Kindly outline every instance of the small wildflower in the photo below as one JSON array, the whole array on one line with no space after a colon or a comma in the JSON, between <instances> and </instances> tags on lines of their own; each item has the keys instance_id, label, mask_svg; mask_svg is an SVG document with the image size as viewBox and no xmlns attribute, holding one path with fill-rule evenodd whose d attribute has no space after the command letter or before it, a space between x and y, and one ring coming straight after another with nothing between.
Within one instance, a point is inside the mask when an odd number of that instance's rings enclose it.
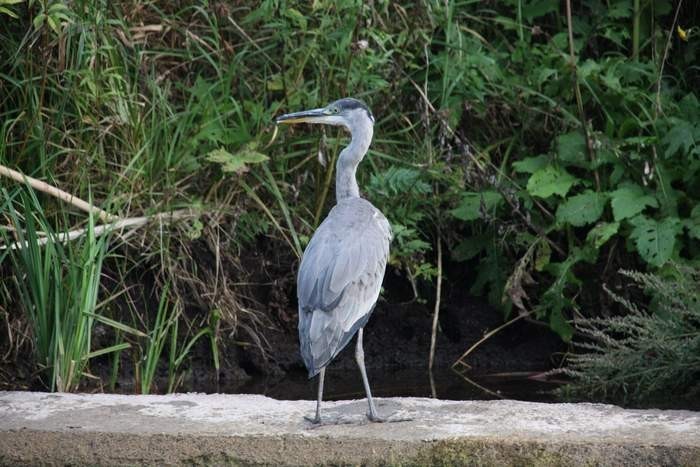
<instances>
[{"instance_id":1,"label":"small wildflower","mask_svg":"<svg viewBox=\"0 0 700 467\"><path fill-rule=\"evenodd\" d=\"M687 31L683 29L679 26L677 26L677 33L680 39L687 42L688 40L688 31Z\"/></svg>"}]
</instances>

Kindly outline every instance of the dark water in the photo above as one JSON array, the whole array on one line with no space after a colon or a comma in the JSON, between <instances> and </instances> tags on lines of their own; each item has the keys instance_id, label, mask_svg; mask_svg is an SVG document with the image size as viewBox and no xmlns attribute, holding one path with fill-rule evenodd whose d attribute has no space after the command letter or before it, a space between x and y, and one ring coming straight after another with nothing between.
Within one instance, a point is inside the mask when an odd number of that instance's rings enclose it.
<instances>
[{"instance_id":1,"label":"dark water","mask_svg":"<svg viewBox=\"0 0 700 467\"><path fill-rule=\"evenodd\" d=\"M495 399L499 397L529 401L552 402L556 399L550 393L557 385L528 379L525 375L512 374L501 376L495 375L469 376L470 382L452 370L441 370L434 374L436 398L452 400L474 400ZM261 394L278 399L290 400L315 399L317 388L317 378L309 380L305 372L290 372L281 379L257 377L242 385L231 386L224 383L207 387L197 387L192 389L205 392ZM430 380L427 370L402 369L389 372L370 372L369 377L373 395L380 397L431 397L432 393ZM324 392L324 400L360 399L366 397L359 371L329 370L326 374ZM186 387L179 390L190 390Z\"/></svg>"}]
</instances>

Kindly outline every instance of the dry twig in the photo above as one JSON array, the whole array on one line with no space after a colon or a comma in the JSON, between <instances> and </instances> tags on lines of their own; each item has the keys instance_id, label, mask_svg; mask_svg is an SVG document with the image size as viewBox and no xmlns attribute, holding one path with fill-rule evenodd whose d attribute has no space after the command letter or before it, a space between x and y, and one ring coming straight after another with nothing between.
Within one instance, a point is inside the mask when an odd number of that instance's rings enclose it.
<instances>
[{"instance_id":1,"label":"dry twig","mask_svg":"<svg viewBox=\"0 0 700 467\"><path fill-rule=\"evenodd\" d=\"M176 211L160 213L149 216L142 216L117 220L111 223L95 226L93 230L95 237L102 235L108 232L117 232L125 230L133 230L141 227L154 220L161 221L166 220L173 221L194 215L191 209L185 209ZM88 228L80 228L57 234L56 239L59 242L64 243L81 237L88 232ZM7 245L0 245L0 250L13 249L21 249L28 243L26 242L17 242ZM36 241L40 246L54 240L54 239L48 236L44 236Z\"/></svg>"},{"instance_id":2,"label":"dry twig","mask_svg":"<svg viewBox=\"0 0 700 467\"><path fill-rule=\"evenodd\" d=\"M26 183L36 190L43 192L60 199L86 212L97 214L100 219L106 222L116 222L118 218L95 206L71 194L57 188L44 182L7 167L0 165L0 175L8 177L20 183Z\"/></svg>"}]
</instances>

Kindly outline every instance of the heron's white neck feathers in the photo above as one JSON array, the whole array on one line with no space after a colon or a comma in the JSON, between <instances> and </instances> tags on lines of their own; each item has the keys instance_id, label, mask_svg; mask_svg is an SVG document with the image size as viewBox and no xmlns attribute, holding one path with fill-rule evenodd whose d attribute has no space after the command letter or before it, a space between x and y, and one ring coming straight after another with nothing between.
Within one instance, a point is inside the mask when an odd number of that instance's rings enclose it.
<instances>
[{"instance_id":1,"label":"heron's white neck feathers","mask_svg":"<svg viewBox=\"0 0 700 467\"><path fill-rule=\"evenodd\" d=\"M336 202L352 197L360 197L359 188L356 179L356 171L357 167L367 152L371 143L373 132L373 122L367 117L365 112L361 111L356 113L347 127L351 134L351 140L349 145L342 150L336 164Z\"/></svg>"}]
</instances>

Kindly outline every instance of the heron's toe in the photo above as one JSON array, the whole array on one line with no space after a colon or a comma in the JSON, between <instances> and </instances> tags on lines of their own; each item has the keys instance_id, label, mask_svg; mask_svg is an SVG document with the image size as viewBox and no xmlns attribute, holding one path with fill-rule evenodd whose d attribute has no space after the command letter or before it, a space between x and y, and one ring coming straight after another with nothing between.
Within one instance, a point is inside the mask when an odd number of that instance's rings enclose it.
<instances>
[{"instance_id":1,"label":"heron's toe","mask_svg":"<svg viewBox=\"0 0 700 467\"><path fill-rule=\"evenodd\" d=\"M310 422L315 425L317 425L321 423L321 419L320 416L316 415L315 417L305 416L304 415L304 419Z\"/></svg>"}]
</instances>

